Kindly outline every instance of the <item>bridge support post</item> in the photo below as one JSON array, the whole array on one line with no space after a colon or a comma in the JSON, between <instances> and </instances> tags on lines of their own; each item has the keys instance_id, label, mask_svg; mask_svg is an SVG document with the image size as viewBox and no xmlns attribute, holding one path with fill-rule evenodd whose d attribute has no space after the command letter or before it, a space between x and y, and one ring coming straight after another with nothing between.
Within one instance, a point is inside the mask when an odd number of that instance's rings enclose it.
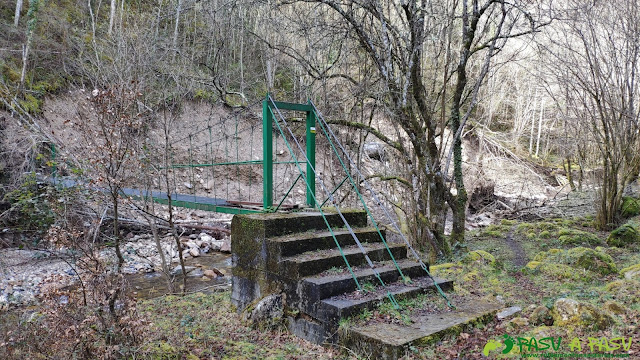
<instances>
[{"instance_id":1,"label":"bridge support post","mask_svg":"<svg viewBox=\"0 0 640 360\"><path fill-rule=\"evenodd\" d=\"M316 123L316 117L315 112L311 110L306 112L306 155L308 159L306 175L308 186L306 196L306 202L311 207L315 207L315 195L316 191L315 176L315 159L316 155L315 151ZM307 102L311 107L311 101Z\"/></svg>"},{"instance_id":2,"label":"bridge support post","mask_svg":"<svg viewBox=\"0 0 640 360\"><path fill-rule=\"evenodd\" d=\"M266 98L263 102L263 209L266 210L273 206L273 149L272 126L273 121L271 109L269 107L269 94L267 94Z\"/></svg>"}]
</instances>

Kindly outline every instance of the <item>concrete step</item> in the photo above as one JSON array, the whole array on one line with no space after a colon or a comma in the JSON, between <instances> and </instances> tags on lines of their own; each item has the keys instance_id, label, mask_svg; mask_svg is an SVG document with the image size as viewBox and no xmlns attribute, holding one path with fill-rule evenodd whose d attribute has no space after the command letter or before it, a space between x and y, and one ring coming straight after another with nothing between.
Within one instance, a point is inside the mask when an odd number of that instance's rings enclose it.
<instances>
[{"instance_id":1,"label":"concrete step","mask_svg":"<svg viewBox=\"0 0 640 360\"><path fill-rule=\"evenodd\" d=\"M392 294L397 301L407 298L413 297L427 290L435 290L435 283L444 291L450 291L453 287L453 281L435 278L435 282L429 277L412 279L412 283L406 285L400 281L388 284L384 287L377 283L376 289L367 293L356 291L349 293L343 294L326 299L320 301L313 314L309 314L321 321L327 323L333 323L337 324L341 318L347 318L360 312L366 309L370 310L377 306L383 301L388 298L388 293Z\"/></svg>"},{"instance_id":2,"label":"concrete step","mask_svg":"<svg viewBox=\"0 0 640 360\"><path fill-rule=\"evenodd\" d=\"M232 220L232 229L236 229L237 235L241 235L245 232L255 233L265 238L271 238L296 233L303 233L309 231L326 230L327 226L320 212L311 210L290 213L250 214L239 216L235 216ZM361 210L341 210L344 217L350 225L355 228L367 226L367 215L365 211ZM345 226L343 221L337 212L330 209L323 210L326 218L332 228L340 228Z\"/></svg>"},{"instance_id":3,"label":"concrete step","mask_svg":"<svg viewBox=\"0 0 640 360\"><path fill-rule=\"evenodd\" d=\"M287 278L292 280L300 278L319 274L333 268L346 268L344 260L339 249L335 248L334 249L318 250L307 252L282 259L280 263L280 274L283 278ZM391 260L390 252L396 260L406 259L407 251L405 244L388 244L388 251L385 244L381 243L362 243L362 246L372 262ZM365 257L360 248L356 244L342 248L345 257L351 266L358 266L367 263Z\"/></svg>"},{"instance_id":4,"label":"concrete step","mask_svg":"<svg viewBox=\"0 0 640 360\"><path fill-rule=\"evenodd\" d=\"M324 229L321 231L316 231L293 234L267 239L270 246L283 257L289 257L309 251L336 248L335 240L329 231ZM361 243L381 242L380 234L372 227L364 228L353 228L353 232ZM340 246L356 245L350 232L345 229L335 229L333 232ZM382 236L386 235L384 230L381 230Z\"/></svg>"},{"instance_id":5,"label":"concrete step","mask_svg":"<svg viewBox=\"0 0 640 360\"><path fill-rule=\"evenodd\" d=\"M364 295L353 292L349 294L343 294L327 299L320 300L316 304L306 303L305 308L300 310L305 316L288 317L288 327L291 332L298 336L318 344L344 342L344 339L338 339L340 319L354 315L366 309L371 309L381 304L387 297L387 293L381 287ZM405 298L410 298L429 290L434 289L434 283L430 278L415 278L409 286L399 282L388 284L387 289L399 301ZM451 290L453 286L452 282L436 278L436 283L444 290ZM364 353L366 358L376 358Z\"/></svg>"},{"instance_id":6,"label":"concrete step","mask_svg":"<svg viewBox=\"0 0 640 360\"><path fill-rule=\"evenodd\" d=\"M470 301L460 304L456 304L456 309L452 311L446 311L412 316L410 324L376 322L352 327L341 328L339 342L347 348L351 349L363 357L375 359L400 359L409 353L409 347L413 345L428 345L438 342L445 336L456 336L472 327L487 323L492 320L501 306L497 304L488 303L478 299L475 301Z\"/></svg>"},{"instance_id":7,"label":"concrete step","mask_svg":"<svg viewBox=\"0 0 640 360\"><path fill-rule=\"evenodd\" d=\"M353 278L348 271L337 274L323 274L316 276L303 278L298 284L297 293L305 295L300 305L302 310L308 313L315 310L313 308L320 300L325 299L338 295L355 291L357 287ZM381 279L386 283L395 282L401 277L393 262L386 262L383 264L376 264L376 268ZM397 262L404 275L411 278L424 276L425 272L415 260L411 259L402 259ZM367 264L354 269L354 274L361 284L369 282L374 283L378 282L372 269Z\"/></svg>"}]
</instances>

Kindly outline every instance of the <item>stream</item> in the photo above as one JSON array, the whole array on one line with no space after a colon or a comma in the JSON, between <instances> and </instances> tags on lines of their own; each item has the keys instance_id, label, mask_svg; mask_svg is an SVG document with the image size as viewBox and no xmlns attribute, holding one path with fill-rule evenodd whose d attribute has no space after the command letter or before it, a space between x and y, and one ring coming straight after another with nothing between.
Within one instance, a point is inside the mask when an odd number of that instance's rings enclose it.
<instances>
[{"instance_id":1,"label":"stream","mask_svg":"<svg viewBox=\"0 0 640 360\"><path fill-rule=\"evenodd\" d=\"M231 255L222 253L214 253L188 259L184 262L186 267L196 267L191 272L187 271L187 285L186 292L194 292L199 291L207 293L230 286L231 282ZM124 275L129 284L131 293L137 299L148 299L163 295L168 293L167 285L165 276L160 272L152 272L150 273L144 273L126 274ZM203 274L197 268L203 271L215 268L225 276L219 276L215 278L210 278L203 276L192 276L195 272L197 275ZM180 292L179 286L182 284L182 275L176 275L173 282L176 292ZM171 268L179 266L174 263Z\"/></svg>"}]
</instances>

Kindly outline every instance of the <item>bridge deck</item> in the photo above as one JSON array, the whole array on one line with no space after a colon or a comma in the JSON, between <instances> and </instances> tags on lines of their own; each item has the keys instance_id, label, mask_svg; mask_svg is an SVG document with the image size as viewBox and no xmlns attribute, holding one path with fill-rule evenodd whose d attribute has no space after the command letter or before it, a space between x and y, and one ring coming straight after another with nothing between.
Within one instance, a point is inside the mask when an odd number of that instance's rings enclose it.
<instances>
[{"instance_id":1,"label":"bridge deck","mask_svg":"<svg viewBox=\"0 0 640 360\"><path fill-rule=\"evenodd\" d=\"M224 199L206 197L188 194L179 194L175 193L171 195L172 202L172 206L215 212L235 214L241 214L258 213L263 212L261 209L261 204L255 203L247 203L228 201ZM142 190L129 188L124 188L121 190L124 196L138 199L143 198L151 198L154 202L162 204L168 204L168 196L166 192L158 191L151 191L150 197L146 190ZM68 179L53 179L52 183L68 188L76 186L87 185L83 183ZM104 192L108 190L102 188L90 187L96 190Z\"/></svg>"}]
</instances>

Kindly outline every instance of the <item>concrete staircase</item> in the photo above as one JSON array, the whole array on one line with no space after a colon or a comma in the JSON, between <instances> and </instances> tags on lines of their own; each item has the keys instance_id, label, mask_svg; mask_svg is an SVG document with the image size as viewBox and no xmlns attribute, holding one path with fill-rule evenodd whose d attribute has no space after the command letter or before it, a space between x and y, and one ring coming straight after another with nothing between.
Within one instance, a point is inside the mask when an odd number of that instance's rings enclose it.
<instances>
[{"instance_id":1,"label":"concrete staircase","mask_svg":"<svg viewBox=\"0 0 640 360\"><path fill-rule=\"evenodd\" d=\"M278 213L266 214L235 215L232 222L233 283L232 301L239 311L249 310L265 297L276 294L282 295L285 321L291 331L298 336L319 344L327 342L332 343L342 341L338 335L338 324L341 319L375 307L387 298L387 293L380 285L372 270L338 214L334 213L324 213L359 283L368 291L359 291L320 213L310 211L285 214ZM407 258L407 250L404 244L390 244L387 251L375 228L368 227L366 213L362 211L342 211L344 215L368 254L380 276L396 299L414 296L434 287L434 283L415 260ZM404 284L388 253L393 254L403 274L411 279L411 284ZM452 282L436 278L440 287L445 290L452 289Z\"/></svg>"}]
</instances>

